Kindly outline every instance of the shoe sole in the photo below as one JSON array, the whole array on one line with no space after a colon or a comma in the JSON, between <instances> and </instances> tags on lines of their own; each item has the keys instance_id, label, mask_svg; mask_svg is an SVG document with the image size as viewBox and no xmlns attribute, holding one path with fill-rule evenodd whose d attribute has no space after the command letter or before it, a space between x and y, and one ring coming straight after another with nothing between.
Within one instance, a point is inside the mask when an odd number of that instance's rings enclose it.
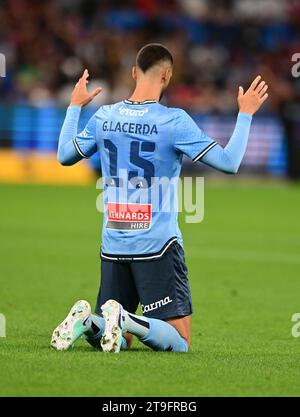
<instances>
[{"instance_id":1,"label":"shoe sole","mask_svg":"<svg viewBox=\"0 0 300 417\"><path fill-rule=\"evenodd\" d=\"M122 340L122 330L120 322L120 318L122 313L122 306L114 300L108 300L101 308L103 317L105 321L105 330L102 336L101 341L101 347L104 352L108 352L119 353L120 351Z\"/></svg>"},{"instance_id":2,"label":"shoe sole","mask_svg":"<svg viewBox=\"0 0 300 417\"><path fill-rule=\"evenodd\" d=\"M85 325L86 321L90 318L91 314L91 308L89 303L84 300L80 300L74 304L65 320L53 331L51 342L51 347L59 351L68 349L73 346L76 341L87 329Z\"/></svg>"}]
</instances>

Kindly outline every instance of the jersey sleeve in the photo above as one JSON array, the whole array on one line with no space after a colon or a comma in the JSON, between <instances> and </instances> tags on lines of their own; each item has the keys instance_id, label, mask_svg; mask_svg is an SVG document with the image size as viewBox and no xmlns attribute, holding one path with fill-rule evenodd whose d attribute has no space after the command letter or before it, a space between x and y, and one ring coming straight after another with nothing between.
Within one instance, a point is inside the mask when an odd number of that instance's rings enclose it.
<instances>
[{"instance_id":1,"label":"jersey sleeve","mask_svg":"<svg viewBox=\"0 0 300 417\"><path fill-rule=\"evenodd\" d=\"M179 110L176 116L175 121L174 131L175 137L175 149L179 152L184 154L190 158L195 162L201 159L208 151L218 144L203 132L189 115L183 110Z\"/></svg>"},{"instance_id":2,"label":"jersey sleeve","mask_svg":"<svg viewBox=\"0 0 300 417\"><path fill-rule=\"evenodd\" d=\"M82 132L78 134L73 140L74 145L78 153L84 158L88 158L94 154L97 150L96 137L96 132L97 120L94 114L90 119Z\"/></svg>"}]
</instances>

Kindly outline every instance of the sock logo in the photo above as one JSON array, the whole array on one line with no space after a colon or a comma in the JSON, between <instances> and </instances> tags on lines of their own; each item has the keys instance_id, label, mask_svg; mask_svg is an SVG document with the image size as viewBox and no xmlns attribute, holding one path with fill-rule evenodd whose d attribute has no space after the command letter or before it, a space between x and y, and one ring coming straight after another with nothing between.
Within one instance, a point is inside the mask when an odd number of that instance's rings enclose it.
<instances>
[{"instance_id":1,"label":"sock logo","mask_svg":"<svg viewBox=\"0 0 300 417\"><path fill-rule=\"evenodd\" d=\"M142 305L142 312L144 313L152 311L166 305L167 304L172 303L173 299L172 301L169 296L165 297L165 298L155 302L148 305Z\"/></svg>"}]
</instances>

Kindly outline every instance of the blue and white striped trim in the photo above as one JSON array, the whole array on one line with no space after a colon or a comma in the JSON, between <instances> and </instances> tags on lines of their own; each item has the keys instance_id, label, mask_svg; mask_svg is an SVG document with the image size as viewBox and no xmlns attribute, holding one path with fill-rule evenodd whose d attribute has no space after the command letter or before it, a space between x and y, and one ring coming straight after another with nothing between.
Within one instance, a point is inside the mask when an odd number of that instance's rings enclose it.
<instances>
[{"instance_id":1,"label":"blue and white striped trim","mask_svg":"<svg viewBox=\"0 0 300 417\"><path fill-rule=\"evenodd\" d=\"M193 157L193 162L197 162L200 159L210 150L215 146L217 145L217 142L213 142L209 145L194 158Z\"/></svg>"},{"instance_id":2,"label":"blue and white striped trim","mask_svg":"<svg viewBox=\"0 0 300 417\"><path fill-rule=\"evenodd\" d=\"M101 258L105 260L118 261L136 261L149 260L158 259L163 256L168 249L173 243L177 241L177 237L172 237L174 238L169 239L163 247L159 252L155 254L141 255L119 255L109 254L103 253L101 250Z\"/></svg>"},{"instance_id":3,"label":"blue and white striped trim","mask_svg":"<svg viewBox=\"0 0 300 417\"><path fill-rule=\"evenodd\" d=\"M124 103L126 104L137 105L149 104L153 103L157 103L157 101L153 100L147 100L140 102L138 101L134 101L126 99L125 101L124 99Z\"/></svg>"},{"instance_id":4,"label":"blue and white striped trim","mask_svg":"<svg viewBox=\"0 0 300 417\"><path fill-rule=\"evenodd\" d=\"M77 151L82 158L88 158L88 156L83 153L79 147L79 146L77 142L75 137L73 140L73 143Z\"/></svg>"}]
</instances>

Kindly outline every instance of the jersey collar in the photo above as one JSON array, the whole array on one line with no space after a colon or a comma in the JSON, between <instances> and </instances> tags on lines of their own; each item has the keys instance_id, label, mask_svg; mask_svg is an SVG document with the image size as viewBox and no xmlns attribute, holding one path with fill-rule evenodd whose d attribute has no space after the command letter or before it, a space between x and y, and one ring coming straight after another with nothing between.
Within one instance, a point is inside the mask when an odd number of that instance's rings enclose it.
<instances>
[{"instance_id":1,"label":"jersey collar","mask_svg":"<svg viewBox=\"0 0 300 417\"><path fill-rule=\"evenodd\" d=\"M127 99L125 100L124 101L125 104L137 105L141 105L154 103L158 103L157 101L153 100L145 100L141 102L139 101L134 101Z\"/></svg>"}]
</instances>

